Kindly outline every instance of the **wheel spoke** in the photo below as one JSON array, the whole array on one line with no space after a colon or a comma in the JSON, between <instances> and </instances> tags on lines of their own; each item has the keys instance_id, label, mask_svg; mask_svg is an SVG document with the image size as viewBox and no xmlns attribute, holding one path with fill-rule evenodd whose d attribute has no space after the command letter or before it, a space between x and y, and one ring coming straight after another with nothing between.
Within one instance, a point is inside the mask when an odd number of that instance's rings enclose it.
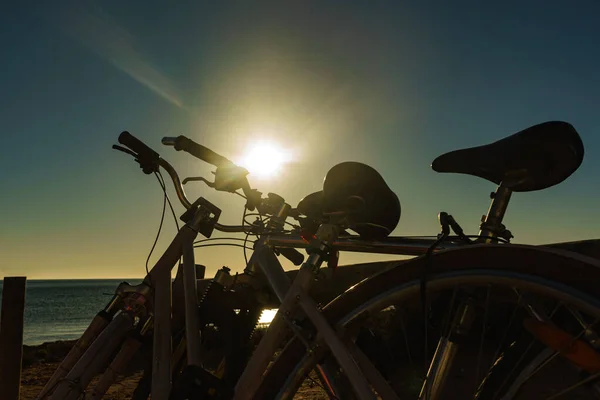
<instances>
[{"instance_id":1,"label":"wheel spoke","mask_svg":"<svg viewBox=\"0 0 600 400\"><path fill-rule=\"evenodd\" d=\"M480 372L483 353L483 347L485 338L485 334L488 315L489 303L491 288L488 284L486 292L485 309L482 327L482 333L479 347L478 356L476 375L476 380L477 378L476 384L475 391L477 391L477 383L481 377Z\"/></svg>"},{"instance_id":2,"label":"wheel spoke","mask_svg":"<svg viewBox=\"0 0 600 400\"><path fill-rule=\"evenodd\" d=\"M527 377L527 381L528 380L540 371L554 359L570 347L585 334L586 331L597 324L600 320L598 317L595 321L587 326L575 336L566 344L562 346L557 351L556 349L550 357L549 357L537 368Z\"/></svg>"},{"instance_id":3,"label":"wheel spoke","mask_svg":"<svg viewBox=\"0 0 600 400\"><path fill-rule=\"evenodd\" d=\"M495 392L492 400L495 400L502 390L510 380L518 368L531 350L537 339L533 338L524 351L516 363ZM523 297L521 292L517 291L519 297L519 301L517 305L515 311L515 315L519 305L526 308L531 311L531 304L522 304ZM563 304L560 301L554 308L548 316L549 321L553 317ZM526 377L518 380L519 386L525 383L532 375ZM538 368L542 368L544 364L543 363ZM540 313L545 314L543 311Z\"/></svg>"},{"instance_id":4,"label":"wheel spoke","mask_svg":"<svg viewBox=\"0 0 600 400\"><path fill-rule=\"evenodd\" d=\"M600 372L598 372L581 381L547 398L546 400L552 400L562 396L583 385L593 381L600 377Z\"/></svg>"},{"instance_id":5,"label":"wheel spoke","mask_svg":"<svg viewBox=\"0 0 600 400\"><path fill-rule=\"evenodd\" d=\"M579 311L568 305L567 310L570 312L585 331L584 335L587 342L589 342L592 347L596 349L600 348L600 341L597 333L593 329L586 328L587 324L584 318Z\"/></svg>"},{"instance_id":6,"label":"wheel spoke","mask_svg":"<svg viewBox=\"0 0 600 400\"><path fill-rule=\"evenodd\" d=\"M399 321L400 323L406 349L407 355L411 369L415 368L414 367L413 361L412 359L410 347L408 339L408 335L402 314L397 308L396 312L399 317ZM391 351L390 354L391 356Z\"/></svg>"},{"instance_id":7,"label":"wheel spoke","mask_svg":"<svg viewBox=\"0 0 600 400\"><path fill-rule=\"evenodd\" d=\"M525 366L523 372L516 377L513 383L504 394L503 399L512 399L516 394L522 385L526 382L527 378L526 376L529 372L529 371L534 369L548 357L547 353L551 351L550 349L545 349L530 362L529 365ZM496 398L499 392L495 392L494 398Z\"/></svg>"},{"instance_id":8,"label":"wheel spoke","mask_svg":"<svg viewBox=\"0 0 600 400\"><path fill-rule=\"evenodd\" d=\"M495 352L493 357L491 358L494 362L498 357L502 348L502 345L506 339L510 330L515 319L517 314L517 310L518 310L521 304L522 298L520 294L521 293L517 293L518 298L517 299L517 303L509 320L507 326Z\"/></svg>"}]
</instances>

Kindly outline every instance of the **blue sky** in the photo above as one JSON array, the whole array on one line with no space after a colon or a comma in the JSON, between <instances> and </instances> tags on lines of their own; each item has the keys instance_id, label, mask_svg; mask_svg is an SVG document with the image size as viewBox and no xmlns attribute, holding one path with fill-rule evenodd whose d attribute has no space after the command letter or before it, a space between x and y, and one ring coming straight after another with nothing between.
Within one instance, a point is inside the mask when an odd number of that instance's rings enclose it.
<instances>
[{"instance_id":1,"label":"blue sky","mask_svg":"<svg viewBox=\"0 0 600 400\"><path fill-rule=\"evenodd\" d=\"M251 142L267 137L299 155L275 179L251 181L264 192L277 192L294 205L307 193L318 190L327 169L339 162L349 160L361 161L377 168L399 196L404 211L395 235L422 235L438 233L436 214L441 210L453 214L468 233L476 233L480 216L486 212L493 185L476 177L433 173L429 164L438 155L454 149L488 143L546 120L565 120L576 126L587 149L582 167L564 183L543 191L514 194L505 222L515 235L515 242L537 244L599 237L600 139L598 135L600 4L596 1L561 2L399 1L218 2L58 1L50 2L13 1L4 4L0 17L0 133L0 181L3 187L0 203L0 272L5 275L24 274L31 278L136 277L143 275L144 263L158 226L162 200L156 180L142 174L131 159L110 149L121 131L128 130L158 151L185 176L210 174L210 167L160 144L160 137L183 134L230 158L237 159ZM197 258L212 271L226 264L240 271L244 260L240 248L213 248L196 252ZM235 196L211 192L199 185L189 192L209 199L223 207L223 223L238 223L244 202ZM168 219L157 251L163 250L176 230ZM348 263L368 258L348 255L342 261Z\"/></svg>"}]
</instances>

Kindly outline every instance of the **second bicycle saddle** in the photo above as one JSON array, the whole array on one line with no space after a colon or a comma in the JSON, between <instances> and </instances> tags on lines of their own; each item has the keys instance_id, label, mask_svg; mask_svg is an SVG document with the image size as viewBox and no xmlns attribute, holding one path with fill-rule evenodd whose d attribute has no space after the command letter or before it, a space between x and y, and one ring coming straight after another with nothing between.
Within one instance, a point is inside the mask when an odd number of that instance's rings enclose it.
<instances>
[{"instance_id":1,"label":"second bicycle saddle","mask_svg":"<svg viewBox=\"0 0 600 400\"><path fill-rule=\"evenodd\" d=\"M453 151L442 155L436 158L431 165L434 171L467 174L477 176L495 183L503 185L515 192L523 192L539 190L553 186L562 182L578 169L582 162L584 154L584 148L581 138L573 126L568 123L559 121L551 121L533 126L493 143L486 145Z\"/></svg>"},{"instance_id":2,"label":"second bicycle saddle","mask_svg":"<svg viewBox=\"0 0 600 400\"><path fill-rule=\"evenodd\" d=\"M300 212L310 218L318 221L329 220L333 218L345 218L349 224L348 228L352 229L365 239L379 239L388 236L396 227L400 219L401 209L399 199L376 170L369 166L358 162L343 162L332 167L326 175L323 185L323 190L309 195L300 201L298 208Z\"/></svg>"}]
</instances>

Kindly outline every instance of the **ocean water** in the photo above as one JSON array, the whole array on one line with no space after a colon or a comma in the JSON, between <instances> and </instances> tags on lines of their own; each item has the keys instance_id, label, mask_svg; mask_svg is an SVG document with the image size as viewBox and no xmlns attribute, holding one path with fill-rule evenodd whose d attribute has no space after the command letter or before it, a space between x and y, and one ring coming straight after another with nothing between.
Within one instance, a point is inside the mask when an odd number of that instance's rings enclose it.
<instances>
[{"instance_id":1,"label":"ocean water","mask_svg":"<svg viewBox=\"0 0 600 400\"><path fill-rule=\"evenodd\" d=\"M79 338L99 311L105 307L112 297L119 283L125 281L133 285L141 283L142 279L88 280L27 280L23 343L27 345L34 345L57 340L70 340ZM274 316L277 310L264 310L259 322L259 326L267 326ZM0 278L0 299L2 291L2 282Z\"/></svg>"},{"instance_id":2,"label":"ocean water","mask_svg":"<svg viewBox=\"0 0 600 400\"><path fill-rule=\"evenodd\" d=\"M24 321L24 344L34 345L49 341L77 339L87 327L97 312L104 308L120 282L126 281L132 284L138 284L141 280L118 279L114 280L27 280L26 303ZM2 283L0 279L0 294L2 291Z\"/></svg>"}]
</instances>

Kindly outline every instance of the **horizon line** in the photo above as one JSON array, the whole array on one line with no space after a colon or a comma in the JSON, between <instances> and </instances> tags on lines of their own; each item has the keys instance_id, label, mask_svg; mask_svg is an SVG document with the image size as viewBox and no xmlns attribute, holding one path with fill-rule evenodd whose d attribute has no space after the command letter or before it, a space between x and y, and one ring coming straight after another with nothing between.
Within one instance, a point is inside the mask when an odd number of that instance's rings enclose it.
<instances>
[{"instance_id":1,"label":"horizon line","mask_svg":"<svg viewBox=\"0 0 600 400\"><path fill-rule=\"evenodd\" d=\"M143 281L144 277L103 277L105 278L97 277L90 277L84 278L80 277L74 278L27 278L26 281L38 281L61 280L132 280L134 279ZM7 276L0 280L0 284L6 278L19 277L17 276Z\"/></svg>"}]
</instances>

